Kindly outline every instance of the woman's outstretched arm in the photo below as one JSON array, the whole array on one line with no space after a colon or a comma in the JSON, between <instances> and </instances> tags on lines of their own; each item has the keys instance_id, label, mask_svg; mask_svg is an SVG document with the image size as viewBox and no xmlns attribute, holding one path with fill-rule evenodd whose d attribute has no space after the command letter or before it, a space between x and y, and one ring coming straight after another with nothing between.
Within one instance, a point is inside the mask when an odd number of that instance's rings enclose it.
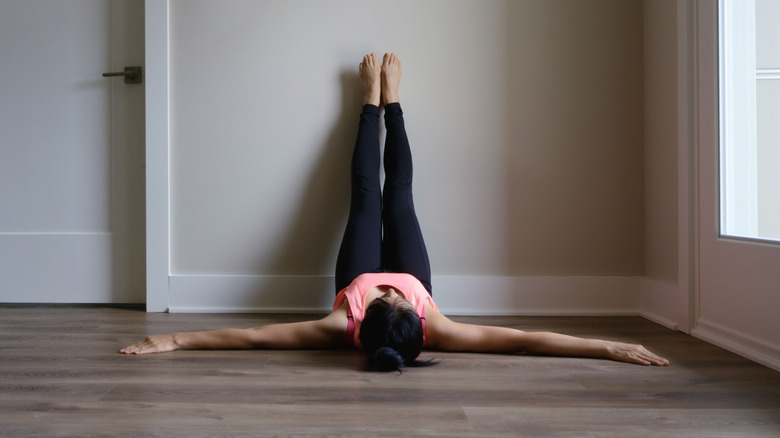
<instances>
[{"instance_id":1,"label":"woman's outstretched arm","mask_svg":"<svg viewBox=\"0 0 780 438\"><path fill-rule=\"evenodd\" d=\"M503 353L520 352L566 356L603 358L639 364L664 366L670 364L667 360L649 351L640 345L631 344L595 339L588 339L548 332L527 332L505 327L483 326L453 322L437 311L426 309L426 318L429 347L446 351L491 352Z\"/></svg>"},{"instance_id":2,"label":"woman's outstretched arm","mask_svg":"<svg viewBox=\"0 0 780 438\"><path fill-rule=\"evenodd\" d=\"M247 329L226 329L198 332L187 332L150 336L143 340L123 348L120 352L126 354L144 354L171 351L181 349L307 349L322 348L335 348L343 345L347 326L347 314L344 306L324 318L319 320L280 324L276 324Z\"/></svg>"}]
</instances>

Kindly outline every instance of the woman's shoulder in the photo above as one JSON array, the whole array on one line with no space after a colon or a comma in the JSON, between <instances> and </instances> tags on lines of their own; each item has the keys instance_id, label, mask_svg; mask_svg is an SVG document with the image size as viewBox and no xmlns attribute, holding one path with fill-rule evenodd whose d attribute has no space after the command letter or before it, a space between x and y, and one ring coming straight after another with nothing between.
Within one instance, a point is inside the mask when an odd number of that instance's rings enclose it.
<instances>
[{"instance_id":1,"label":"woman's shoulder","mask_svg":"<svg viewBox=\"0 0 780 438\"><path fill-rule=\"evenodd\" d=\"M440 348L440 342L443 335L452 331L453 327L452 321L440 312L431 301L425 304L426 337L428 342L425 348L436 349Z\"/></svg>"},{"instance_id":2,"label":"woman's shoulder","mask_svg":"<svg viewBox=\"0 0 780 438\"><path fill-rule=\"evenodd\" d=\"M326 328L333 333L337 335L343 336L343 333L347 330L348 324L348 304L345 300L341 305L336 308L329 314L320 320L321 327Z\"/></svg>"}]
</instances>

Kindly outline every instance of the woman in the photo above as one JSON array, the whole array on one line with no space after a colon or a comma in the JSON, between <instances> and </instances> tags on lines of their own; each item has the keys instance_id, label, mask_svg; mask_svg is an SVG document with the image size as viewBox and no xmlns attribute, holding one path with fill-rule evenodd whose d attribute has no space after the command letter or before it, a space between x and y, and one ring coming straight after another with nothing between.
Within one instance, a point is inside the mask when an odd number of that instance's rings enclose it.
<instances>
[{"instance_id":1,"label":"woman","mask_svg":"<svg viewBox=\"0 0 780 438\"><path fill-rule=\"evenodd\" d=\"M441 314L433 301L429 260L412 202L412 160L398 95L402 64L394 54L385 54L381 67L375 54L365 55L359 69L365 92L357 139L352 159L352 188L350 212L336 267L336 298L332 313L320 320L271 325L249 329L231 329L152 336L120 350L126 354L142 354L185 349L300 349L362 347L368 354L369 369L385 371L398 370L402 367L434 364L415 360L424 347L446 351L481 352L522 352L585 357L598 357L646 365L668 365L668 361L650 352L641 346L602 340L580 338L548 332L529 333L510 328L456 323ZM377 135L379 108L384 103L387 133L384 160L386 178L384 188L380 189L379 168L381 160Z\"/></svg>"}]
</instances>

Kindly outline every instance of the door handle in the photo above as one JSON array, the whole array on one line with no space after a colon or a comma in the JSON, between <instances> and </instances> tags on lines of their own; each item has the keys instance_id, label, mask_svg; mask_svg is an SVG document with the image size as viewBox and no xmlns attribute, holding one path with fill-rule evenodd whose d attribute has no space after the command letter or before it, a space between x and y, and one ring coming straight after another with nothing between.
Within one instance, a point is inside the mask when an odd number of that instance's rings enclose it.
<instances>
[{"instance_id":1,"label":"door handle","mask_svg":"<svg viewBox=\"0 0 780 438\"><path fill-rule=\"evenodd\" d=\"M102 77L114 77L123 76L126 84L138 84L142 83L142 67L125 67L124 71L120 72L113 72L103 73Z\"/></svg>"}]
</instances>

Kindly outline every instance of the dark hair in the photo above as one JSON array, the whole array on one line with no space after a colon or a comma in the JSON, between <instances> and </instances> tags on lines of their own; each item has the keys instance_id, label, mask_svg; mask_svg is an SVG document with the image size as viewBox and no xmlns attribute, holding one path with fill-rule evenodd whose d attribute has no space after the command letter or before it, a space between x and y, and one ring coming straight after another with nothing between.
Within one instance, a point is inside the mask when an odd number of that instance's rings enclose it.
<instances>
[{"instance_id":1,"label":"dark hair","mask_svg":"<svg viewBox=\"0 0 780 438\"><path fill-rule=\"evenodd\" d=\"M420 361L416 360L423 348L424 341L422 324L419 316L414 309L406 306L397 306L382 299L375 299L368 307L361 325L359 339L368 356L368 366L371 371L400 371L402 367L430 366L438 363L431 360L427 361Z\"/></svg>"}]
</instances>

